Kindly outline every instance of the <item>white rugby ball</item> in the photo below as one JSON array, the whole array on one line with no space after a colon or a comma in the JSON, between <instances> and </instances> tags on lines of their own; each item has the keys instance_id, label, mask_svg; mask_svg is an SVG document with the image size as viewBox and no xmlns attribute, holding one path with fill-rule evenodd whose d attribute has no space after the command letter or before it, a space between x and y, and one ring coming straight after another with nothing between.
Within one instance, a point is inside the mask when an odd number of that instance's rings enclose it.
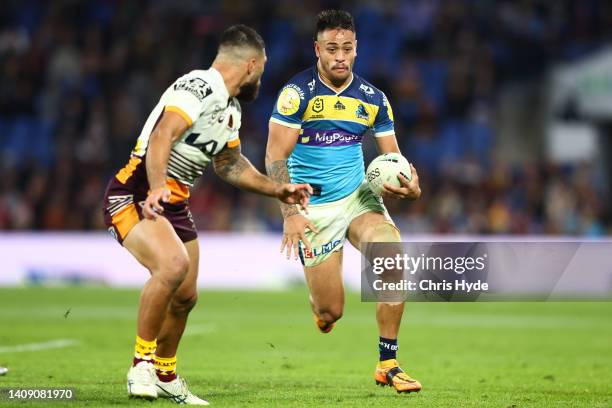
<instances>
[{"instance_id":1,"label":"white rugby ball","mask_svg":"<svg viewBox=\"0 0 612 408\"><path fill-rule=\"evenodd\" d=\"M402 174L407 180L411 181L411 170L410 165L406 158L398 153L388 153L377 156L369 165L366 172L366 177L369 187L376 195L380 196L383 189L383 184L387 183L387 184L398 187L402 186L398 178L398 174Z\"/></svg>"}]
</instances>

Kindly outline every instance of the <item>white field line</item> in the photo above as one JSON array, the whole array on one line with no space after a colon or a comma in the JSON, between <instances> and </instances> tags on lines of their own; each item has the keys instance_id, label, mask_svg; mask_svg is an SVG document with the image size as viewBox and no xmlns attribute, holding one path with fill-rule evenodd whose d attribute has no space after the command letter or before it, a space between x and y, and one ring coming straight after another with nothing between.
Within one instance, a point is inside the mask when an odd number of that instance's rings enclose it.
<instances>
[{"instance_id":1,"label":"white field line","mask_svg":"<svg viewBox=\"0 0 612 408\"><path fill-rule=\"evenodd\" d=\"M74 339L58 339L49 341L36 343L30 343L20 344L12 346L0 346L0 354L5 353L27 352L69 347L79 344L79 341Z\"/></svg>"}]
</instances>

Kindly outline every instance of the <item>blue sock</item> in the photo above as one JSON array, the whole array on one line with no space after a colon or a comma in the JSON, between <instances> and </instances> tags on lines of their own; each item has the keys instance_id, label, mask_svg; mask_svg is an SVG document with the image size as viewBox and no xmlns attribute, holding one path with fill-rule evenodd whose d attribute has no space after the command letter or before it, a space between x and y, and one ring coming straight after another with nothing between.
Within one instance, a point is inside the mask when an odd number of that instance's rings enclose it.
<instances>
[{"instance_id":1,"label":"blue sock","mask_svg":"<svg viewBox=\"0 0 612 408\"><path fill-rule=\"evenodd\" d=\"M379 337L379 360L382 361L390 359L396 359L396 354L398 347L397 343L397 339L390 339Z\"/></svg>"}]
</instances>

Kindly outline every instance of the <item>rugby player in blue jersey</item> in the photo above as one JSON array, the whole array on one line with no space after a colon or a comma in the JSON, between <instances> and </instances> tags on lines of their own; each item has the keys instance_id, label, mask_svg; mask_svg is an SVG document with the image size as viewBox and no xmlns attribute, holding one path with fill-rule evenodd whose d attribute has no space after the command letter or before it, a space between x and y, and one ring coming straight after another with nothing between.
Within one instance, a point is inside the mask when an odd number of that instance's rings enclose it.
<instances>
[{"instance_id":1,"label":"rugby player in blue jersey","mask_svg":"<svg viewBox=\"0 0 612 408\"><path fill-rule=\"evenodd\" d=\"M346 238L358 249L361 242L400 242L400 235L381 199L373 194L364 180L364 163L361 142L367 131L373 131L379 153L400 152L395 135L392 109L383 92L352 72L357 50L356 32L352 16L345 11L327 10L318 15L314 48L318 59L316 65L294 76L281 90L269 123L269 135L266 154L266 168L271 178L279 182L309 183L314 190L308 215L294 205L281 205L284 222L284 232L281 251L286 250L288 259L292 252L301 259L310 293L310 301L316 324L321 332L328 333L343 313L344 293L341 272L343 244ZM380 357L375 372L375 379L378 384L391 386L399 392L419 391L422 385L403 371L396 360L397 338L404 307L403 303L377 303L376 318L378 323ZM402 186L398 188L386 185L383 197L414 200L421 195L416 171L413 166L411 182L399 175Z\"/></svg>"}]
</instances>

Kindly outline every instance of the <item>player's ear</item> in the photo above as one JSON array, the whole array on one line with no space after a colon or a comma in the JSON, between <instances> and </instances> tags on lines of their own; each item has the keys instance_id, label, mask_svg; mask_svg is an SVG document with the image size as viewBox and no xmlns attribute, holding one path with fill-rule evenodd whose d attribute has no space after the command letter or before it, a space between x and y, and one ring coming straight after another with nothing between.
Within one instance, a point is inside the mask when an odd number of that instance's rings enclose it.
<instances>
[{"instance_id":1,"label":"player's ear","mask_svg":"<svg viewBox=\"0 0 612 408\"><path fill-rule=\"evenodd\" d=\"M253 71L255 71L256 62L255 58L252 58L248 60L247 65L247 74L250 75L251 75Z\"/></svg>"},{"instance_id":2,"label":"player's ear","mask_svg":"<svg viewBox=\"0 0 612 408\"><path fill-rule=\"evenodd\" d=\"M316 57L319 58L320 56L320 46L317 40L315 38L314 44L314 48Z\"/></svg>"},{"instance_id":3,"label":"player's ear","mask_svg":"<svg viewBox=\"0 0 612 408\"><path fill-rule=\"evenodd\" d=\"M356 39L355 41L355 58L357 55L357 47L358 43Z\"/></svg>"}]
</instances>

